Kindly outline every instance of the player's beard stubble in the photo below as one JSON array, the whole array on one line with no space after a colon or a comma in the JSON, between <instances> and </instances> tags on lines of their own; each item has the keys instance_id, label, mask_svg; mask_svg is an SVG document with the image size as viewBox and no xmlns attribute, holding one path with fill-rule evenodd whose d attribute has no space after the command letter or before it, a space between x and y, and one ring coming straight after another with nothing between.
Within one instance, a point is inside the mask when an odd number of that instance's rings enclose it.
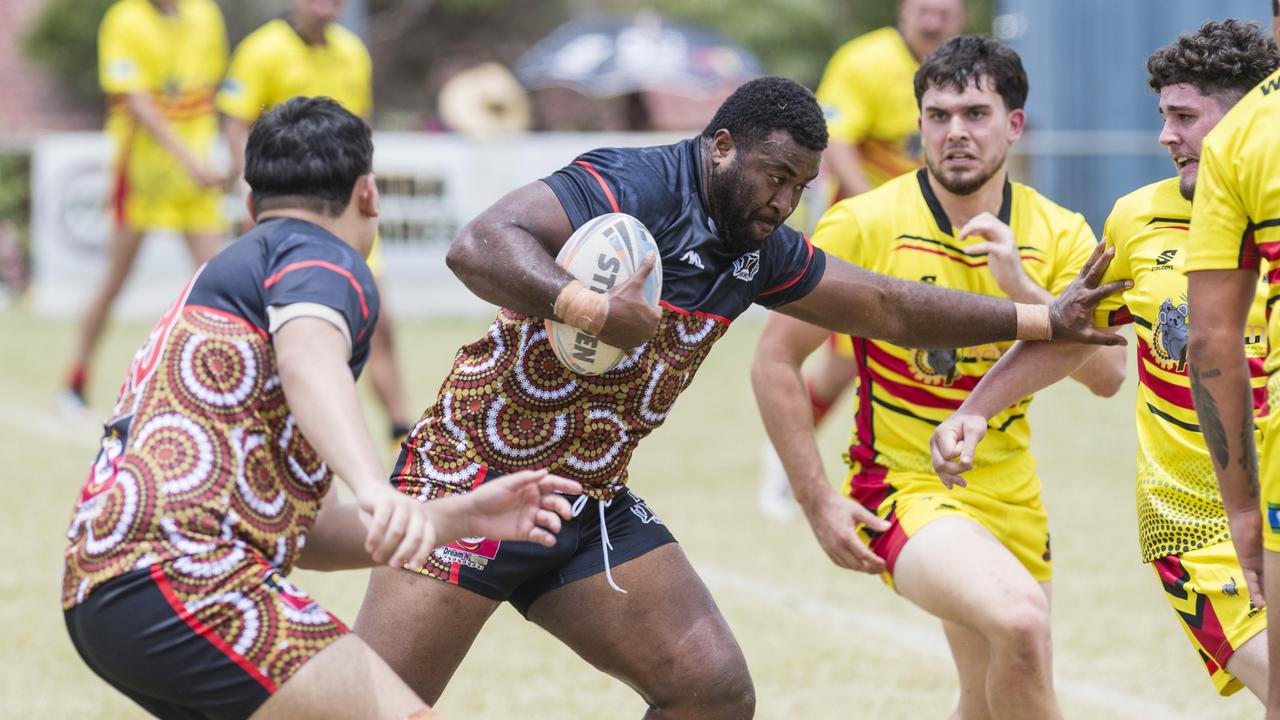
<instances>
[{"instance_id":1,"label":"player's beard stubble","mask_svg":"<svg viewBox=\"0 0 1280 720\"><path fill-rule=\"evenodd\" d=\"M761 249L772 231L757 239L752 222L757 220L781 225L785 217L780 218L767 206L757 211L751 210L755 188L746 180L739 157L719 168L713 168L707 190L709 209L721 237L733 251L744 253Z\"/></svg>"},{"instance_id":2,"label":"player's beard stubble","mask_svg":"<svg viewBox=\"0 0 1280 720\"><path fill-rule=\"evenodd\" d=\"M1004 167L1007 156L1007 150L983 166L977 171L969 175L961 173L947 173L936 160L926 155L926 163L931 175L945 189L954 195L961 196L971 195L982 187L996 174Z\"/></svg>"}]
</instances>

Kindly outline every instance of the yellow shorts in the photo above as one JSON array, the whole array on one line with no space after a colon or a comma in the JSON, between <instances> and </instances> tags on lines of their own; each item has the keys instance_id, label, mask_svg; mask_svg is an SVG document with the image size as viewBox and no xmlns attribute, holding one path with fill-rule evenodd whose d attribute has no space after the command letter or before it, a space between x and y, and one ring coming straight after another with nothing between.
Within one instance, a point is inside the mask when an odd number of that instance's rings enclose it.
<instances>
[{"instance_id":1,"label":"yellow shorts","mask_svg":"<svg viewBox=\"0 0 1280 720\"><path fill-rule=\"evenodd\" d=\"M1280 382L1280 372L1274 372L1268 377L1267 386L1268 402L1273 411L1260 422L1262 438L1258 451L1259 456L1260 508L1262 515L1262 545L1268 551L1280 553L1280 424Z\"/></svg>"},{"instance_id":2,"label":"yellow shorts","mask_svg":"<svg viewBox=\"0 0 1280 720\"><path fill-rule=\"evenodd\" d=\"M1251 604L1233 545L1227 541L1184 553L1179 556L1169 556L1155 560L1151 563L1163 585L1166 595L1190 641L1201 657L1216 689L1223 696L1231 695L1242 688L1243 684L1226 670L1226 663L1235 651L1252 637L1266 628L1266 612L1255 609Z\"/></svg>"},{"instance_id":3,"label":"yellow shorts","mask_svg":"<svg viewBox=\"0 0 1280 720\"><path fill-rule=\"evenodd\" d=\"M1037 492L1019 502L1011 502L968 487L947 490L936 477L928 478L912 473L893 473L880 466L867 465L857 474L850 477L846 484L846 494L891 523L887 531L875 532L860 528L859 535L886 564L885 582L892 586L892 577L898 556L909 538L930 522L943 517L956 516L968 518L985 528L1006 547L1040 584L1052 579L1052 567L1047 516Z\"/></svg>"},{"instance_id":4,"label":"yellow shorts","mask_svg":"<svg viewBox=\"0 0 1280 720\"><path fill-rule=\"evenodd\" d=\"M116 226L138 229L168 229L184 233L224 233L228 225L222 211L223 191L219 188L198 188L188 181L180 184L177 189L162 193L141 190L132 180L143 168L138 167L138 162L124 162L117 170L113 202Z\"/></svg>"}]
</instances>

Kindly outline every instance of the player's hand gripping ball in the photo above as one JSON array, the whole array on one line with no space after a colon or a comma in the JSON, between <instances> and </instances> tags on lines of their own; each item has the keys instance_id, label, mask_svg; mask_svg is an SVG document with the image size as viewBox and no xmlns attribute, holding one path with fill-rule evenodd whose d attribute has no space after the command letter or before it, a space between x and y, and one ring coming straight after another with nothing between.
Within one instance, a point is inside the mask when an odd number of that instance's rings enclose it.
<instances>
[{"instance_id":1,"label":"player's hand gripping ball","mask_svg":"<svg viewBox=\"0 0 1280 720\"><path fill-rule=\"evenodd\" d=\"M564 244L555 261L572 276L595 292L604 293L627 280L635 273L638 265L651 253L660 257L657 246L648 230L639 220L625 213L612 213L597 217L579 227ZM610 371L625 359L628 351L600 342L593 334L566 324L549 319L546 323L548 338L555 356L568 368L576 373L587 375L598 375ZM643 284L643 296L652 305L657 306L662 290L662 267L660 259Z\"/></svg>"}]
</instances>

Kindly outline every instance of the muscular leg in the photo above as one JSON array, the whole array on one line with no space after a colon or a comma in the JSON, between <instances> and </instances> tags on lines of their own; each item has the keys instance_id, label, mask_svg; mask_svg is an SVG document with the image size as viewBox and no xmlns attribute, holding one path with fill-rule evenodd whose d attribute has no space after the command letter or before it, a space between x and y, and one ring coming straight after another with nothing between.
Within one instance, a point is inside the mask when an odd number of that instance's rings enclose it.
<instances>
[{"instance_id":1,"label":"muscular leg","mask_svg":"<svg viewBox=\"0 0 1280 720\"><path fill-rule=\"evenodd\" d=\"M379 566L372 571L366 594L353 629L425 702L434 704L470 648L481 628L498 606L498 602L446 583L402 570Z\"/></svg>"},{"instance_id":2,"label":"muscular leg","mask_svg":"<svg viewBox=\"0 0 1280 720\"><path fill-rule=\"evenodd\" d=\"M367 644L354 635L347 635L327 647L305 664L252 715L252 720L291 720L305 718L312 720L342 720L346 718L368 718L372 720L403 720L410 718L425 720L438 717L426 705Z\"/></svg>"},{"instance_id":3,"label":"muscular leg","mask_svg":"<svg viewBox=\"0 0 1280 720\"><path fill-rule=\"evenodd\" d=\"M984 720L991 717L986 698L986 683L989 661L989 648L985 639L976 632L956 623L943 621L944 630L957 668L960 684L960 697L956 710L949 716L949 720ZM1041 583L1046 598L1051 598L1051 583Z\"/></svg>"},{"instance_id":4,"label":"muscular leg","mask_svg":"<svg viewBox=\"0 0 1280 720\"><path fill-rule=\"evenodd\" d=\"M224 234L215 232L194 232L183 235L195 266L197 267L207 262L220 251L224 240Z\"/></svg>"},{"instance_id":5,"label":"muscular leg","mask_svg":"<svg viewBox=\"0 0 1280 720\"><path fill-rule=\"evenodd\" d=\"M1049 605L1045 592L1018 560L983 527L965 518L945 517L928 524L908 540L896 563L894 578L898 591L927 612L974 633L986 642L988 659L985 681L986 704L991 718L1061 718L1052 683ZM956 656L957 664L974 659ZM961 669L962 681L968 671Z\"/></svg>"},{"instance_id":6,"label":"muscular leg","mask_svg":"<svg viewBox=\"0 0 1280 720\"><path fill-rule=\"evenodd\" d=\"M1268 696L1268 684L1267 631L1263 630L1248 640L1235 651L1226 664L1226 670L1238 679L1265 704Z\"/></svg>"},{"instance_id":7,"label":"muscular leg","mask_svg":"<svg viewBox=\"0 0 1280 720\"><path fill-rule=\"evenodd\" d=\"M754 689L743 654L705 586L689 564L679 545L673 542L611 569L616 582L628 592L624 594L614 591L602 573L558 588L537 599L529 609L528 618L561 640L593 666L617 678L636 690L650 707L644 717L650 720L688 718L704 720L752 718L755 706Z\"/></svg>"},{"instance_id":8,"label":"muscular leg","mask_svg":"<svg viewBox=\"0 0 1280 720\"><path fill-rule=\"evenodd\" d=\"M1263 575L1264 595L1269 611L1273 605L1280 608L1280 554L1263 548ZM1267 712L1266 716L1267 720L1280 720L1280 672L1269 672ZM1267 632L1268 668L1280 668L1280 632Z\"/></svg>"},{"instance_id":9,"label":"muscular leg","mask_svg":"<svg viewBox=\"0 0 1280 720\"><path fill-rule=\"evenodd\" d=\"M81 375L90 363L113 303L131 271L144 235L143 231L126 227L119 227L113 234L110 245L107 271L94 297L89 303L82 319L78 344L73 360L72 375Z\"/></svg>"}]
</instances>

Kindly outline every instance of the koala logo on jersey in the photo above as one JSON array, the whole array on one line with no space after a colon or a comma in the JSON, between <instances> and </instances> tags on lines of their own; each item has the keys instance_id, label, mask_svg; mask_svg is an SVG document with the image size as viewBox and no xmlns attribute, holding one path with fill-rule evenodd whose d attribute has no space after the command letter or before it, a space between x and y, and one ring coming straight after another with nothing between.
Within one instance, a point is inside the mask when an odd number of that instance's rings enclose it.
<instances>
[{"instance_id":1,"label":"koala logo on jersey","mask_svg":"<svg viewBox=\"0 0 1280 720\"><path fill-rule=\"evenodd\" d=\"M1158 364L1166 369L1174 369L1180 373L1185 369L1188 340L1188 329L1187 325L1188 305L1184 302L1176 306L1167 297L1161 304L1156 325L1152 337L1152 353Z\"/></svg>"},{"instance_id":2,"label":"koala logo on jersey","mask_svg":"<svg viewBox=\"0 0 1280 720\"><path fill-rule=\"evenodd\" d=\"M734 261L732 268L732 276L745 282L749 282L753 280L760 267L760 256L759 251L752 251L741 256Z\"/></svg>"},{"instance_id":3,"label":"koala logo on jersey","mask_svg":"<svg viewBox=\"0 0 1280 720\"><path fill-rule=\"evenodd\" d=\"M935 349L931 350L914 350L912 356L912 373L917 381L932 385L951 385L958 376L958 352L953 349Z\"/></svg>"}]
</instances>

